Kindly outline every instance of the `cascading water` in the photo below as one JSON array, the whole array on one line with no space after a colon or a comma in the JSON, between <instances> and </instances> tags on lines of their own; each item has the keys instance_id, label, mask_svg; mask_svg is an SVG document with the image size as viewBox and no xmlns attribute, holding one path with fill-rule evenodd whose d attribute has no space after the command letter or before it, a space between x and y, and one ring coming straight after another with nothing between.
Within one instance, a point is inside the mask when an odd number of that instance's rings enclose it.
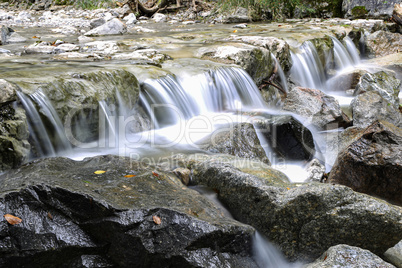
<instances>
[{"instance_id":1,"label":"cascading water","mask_svg":"<svg viewBox=\"0 0 402 268\"><path fill-rule=\"evenodd\" d=\"M358 50L353 42L350 37L346 36L343 40L344 40L346 47L347 50L349 54L352 59L354 65L358 65L360 62L360 54Z\"/></svg>"},{"instance_id":2,"label":"cascading water","mask_svg":"<svg viewBox=\"0 0 402 268\"><path fill-rule=\"evenodd\" d=\"M319 89L325 89L325 74L323 66L316 49L310 41L306 41L299 47L299 51L297 53L291 52L292 59L293 63L293 67L291 69L291 73L292 79L304 87Z\"/></svg>"},{"instance_id":3,"label":"cascading water","mask_svg":"<svg viewBox=\"0 0 402 268\"><path fill-rule=\"evenodd\" d=\"M332 36L332 40L334 45L334 58L336 65L339 70L345 69L351 67L353 67L355 64L354 60L348 50L339 40L333 37Z\"/></svg>"}]
</instances>

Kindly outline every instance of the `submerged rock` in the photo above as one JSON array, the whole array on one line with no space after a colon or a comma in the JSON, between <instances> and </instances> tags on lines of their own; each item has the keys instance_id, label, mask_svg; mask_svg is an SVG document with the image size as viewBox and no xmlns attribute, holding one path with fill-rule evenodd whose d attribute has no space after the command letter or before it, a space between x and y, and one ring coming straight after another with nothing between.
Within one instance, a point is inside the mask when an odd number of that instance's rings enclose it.
<instances>
[{"instance_id":1,"label":"submerged rock","mask_svg":"<svg viewBox=\"0 0 402 268\"><path fill-rule=\"evenodd\" d=\"M343 113L337 100L334 97L324 94L321 90L297 87L290 91L286 99L282 108L283 110L292 112L300 115L308 120L308 122L321 129L331 129L351 125L348 117Z\"/></svg>"},{"instance_id":2,"label":"submerged rock","mask_svg":"<svg viewBox=\"0 0 402 268\"><path fill-rule=\"evenodd\" d=\"M363 249L347 245L341 244L330 248L319 258L313 263L303 266L303 268L322 268L345 267L356 267L379 268L394 268L395 266L386 262L368 250Z\"/></svg>"},{"instance_id":3,"label":"submerged rock","mask_svg":"<svg viewBox=\"0 0 402 268\"><path fill-rule=\"evenodd\" d=\"M402 204L402 168L402 130L385 121L377 121L362 131L360 138L348 145L338 156L334 166L330 173L329 182L342 184L350 187L356 191L380 197L400 205Z\"/></svg>"},{"instance_id":4,"label":"submerged rock","mask_svg":"<svg viewBox=\"0 0 402 268\"><path fill-rule=\"evenodd\" d=\"M224 216L222 211L206 198L195 191L187 188L173 175L160 171L147 164L115 156L99 156L78 162L65 158L54 158L39 160L0 176L0 211L2 215L9 213L22 219L21 224L11 225L1 220L2 237L0 241L1 266L8 267L15 266L24 267L62 266L85 262L103 263L104 267L212 267L257 267L251 256L251 240L255 230L251 227ZM94 174L98 170L106 171L101 174Z\"/></svg>"},{"instance_id":5,"label":"submerged rock","mask_svg":"<svg viewBox=\"0 0 402 268\"><path fill-rule=\"evenodd\" d=\"M402 123L402 116L398 109L395 108L391 103L386 100L377 92L371 91L359 95L354 99L352 100L351 105L353 117L353 125L357 127L363 128L367 127L377 120L385 120L399 127Z\"/></svg>"},{"instance_id":6,"label":"submerged rock","mask_svg":"<svg viewBox=\"0 0 402 268\"><path fill-rule=\"evenodd\" d=\"M259 160L265 163L270 164L268 159L262 146L261 145L253 125L249 123L241 123L229 127L220 129L212 133L210 136L196 143L202 149L214 153L223 153L232 155L244 158L254 159Z\"/></svg>"},{"instance_id":7,"label":"submerged rock","mask_svg":"<svg viewBox=\"0 0 402 268\"><path fill-rule=\"evenodd\" d=\"M402 208L363 194L358 193L345 186L313 183L297 187L290 185L275 186L271 179L276 175L253 176L242 172L230 165L210 160L208 161L196 161L185 163L192 171L192 182L213 188L218 193L218 197L236 219L253 226L264 234L272 242L277 245L290 260L300 260L311 261L319 257L327 248L340 244L346 244L367 249L378 255L382 253L401 239L402 229Z\"/></svg>"}]
</instances>

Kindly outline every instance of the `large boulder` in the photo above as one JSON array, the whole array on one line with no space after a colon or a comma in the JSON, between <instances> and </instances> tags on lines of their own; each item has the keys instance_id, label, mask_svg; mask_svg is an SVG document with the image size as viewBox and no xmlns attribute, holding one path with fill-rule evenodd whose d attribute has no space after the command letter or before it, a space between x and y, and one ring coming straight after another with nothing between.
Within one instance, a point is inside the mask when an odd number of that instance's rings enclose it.
<instances>
[{"instance_id":1,"label":"large boulder","mask_svg":"<svg viewBox=\"0 0 402 268\"><path fill-rule=\"evenodd\" d=\"M385 71L382 71L374 73L366 73L360 77L359 81L356 86L354 93L354 95L360 94L365 92L372 91L378 92L387 102L391 103L394 108L398 110L399 104L399 93L401 89L402 83L399 79L395 78L395 74L391 72Z\"/></svg>"},{"instance_id":2,"label":"large boulder","mask_svg":"<svg viewBox=\"0 0 402 268\"><path fill-rule=\"evenodd\" d=\"M377 120L385 120L399 127L402 123L402 118L401 114L398 109L394 107L391 103L384 99L378 92L371 91L359 95L352 100L351 105L353 117L353 125L357 127L363 128L367 127Z\"/></svg>"},{"instance_id":3,"label":"large boulder","mask_svg":"<svg viewBox=\"0 0 402 268\"><path fill-rule=\"evenodd\" d=\"M2 25L0 31L1 32L0 45L5 45L11 43L21 43L26 42L26 38L23 37L12 29L6 26Z\"/></svg>"},{"instance_id":4,"label":"large boulder","mask_svg":"<svg viewBox=\"0 0 402 268\"><path fill-rule=\"evenodd\" d=\"M241 43L239 44L235 44L220 46L216 46L205 48L200 49L201 58L217 62L229 64L236 64L240 66L252 77L256 84L259 84L273 72L275 64L272 58L269 50L264 48Z\"/></svg>"},{"instance_id":5,"label":"large boulder","mask_svg":"<svg viewBox=\"0 0 402 268\"><path fill-rule=\"evenodd\" d=\"M89 31L84 34L86 36L96 36L115 35L119 35L123 34L127 32L127 27L119 18L115 18Z\"/></svg>"},{"instance_id":6,"label":"large boulder","mask_svg":"<svg viewBox=\"0 0 402 268\"><path fill-rule=\"evenodd\" d=\"M342 10L344 13L346 18L373 18L388 19L392 16L394 7L395 4L399 4L401 2L398 0L381 1L371 0L344 0L342 4Z\"/></svg>"},{"instance_id":7,"label":"large boulder","mask_svg":"<svg viewBox=\"0 0 402 268\"><path fill-rule=\"evenodd\" d=\"M259 160L268 164L270 163L262 146L261 145L255 129L253 125L249 123L241 123L230 127L219 129L206 138L198 142L199 147L204 150L214 153L221 153L228 154L244 158L253 159Z\"/></svg>"},{"instance_id":8,"label":"large boulder","mask_svg":"<svg viewBox=\"0 0 402 268\"><path fill-rule=\"evenodd\" d=\"M240 23L249 22L252 20L250 16L249 17L249 13L248 9L241 7L239 7L236 9L231 13L225 16L223 20L224 23Z\"/></svg>"},{"instance_id":9,"label":"large boulder","mask_svg":"<svg viewBox=\"0 0 402 268\"><path fill-rule=\"evenodd\" d=\"M229 210L236 219L253 226L264 234L271 241L277 245L290 260L299 260L312 261L319 257L329 247L341 244L346 244L367 249L378 255L382 254L401 239L402 229L402 208L363 194L358 193L347 187L339 185L313 183L300 186L289 185L276 186L270 178L277 176L273 173L260 176L255 176L242 172L229 164L224 164L211 160L205 161L192 161L181 163L192 170L192 183L205 185L212 188L218 193L218 197Z\"/></svg>"},{"instance_id":10,"label":"large boulder","mask_svg":"<svg viewBox=\"0 0 402 268\"><path fill-rule=\"evenodd\" d=\"M402 35L398 33L393 33L386 31L381 30L373 33L365 37L364 43L365 51L365 55L369 58L379 57L384 56L402 51Z\"/></svg>"},{"instance_id":11,"label":"large boulder","mask_svg":"<svg viewBox=\"0 0 402 268\"><path fill-rule=\"evenodd\" d=\"M363 249L347 245L341 244L330 248L319 258L313 263L303 266L303 268L322 268L343 267L347 267L388 268L395 268L392 264L386 262L368 250Z\"/></svg>"},{"instance_id":12,"label":"large boulder","mask_svg":"<svg viewBox=\"0 0 402 268\"><path fill-rule=\"evenodd\" d=\"M320 90L300 87L295 87L290 92L284 102L282 109L300 115L305 118L307 122L321 129L327 129L336 128L349 125L350 123L348 118L342 111L338 102L334 97L327 95Z\"/></svg>"},{"instance_id":13,"label":"large boulder","mask_svg":"<svg viewBox=\"0 0 402 268\"><path fill-rule=\"evenodd\" d=\"M273 152L276 157L280 157L289 160L302 160L307 161L312 159L316 152L312 134L309 129L305 127L302 123L290 115L281 115L275 116L267 116L263 119L255 120L254 124L261 138L266 142L269 147Z\"/></svg>"},{"instance_id":14,"label":"large boulder","mask_svg":"<svg viewBox=\"0 0 402 268\"><path fill-rule=\"evenodd\" d=\"M356 191L380 197L401 205L402 203L402 195L400 194L402 190L402 157L401 153L402 147L402 130L385 121L377 121L365 129L359 138L344 149L338 156L334 166L330 172L329 183L335 183L342 184L350 187Z\"/></svg>"},{"instance_id":15,"label":"large boulder","mask_svg":"<svg viewBox=\"0 0 402 268\"><path fill-rule=\"evenodd\" d=\"M252 45L262 47L268 49L276 58L279 62L282 68L285 72L289 71L292 66L292 62L290 52L290 48L289 44L285 41L281 39L275 37L251 36L240 36L236 35L230 37L229 40L238 41Z\"/></svg>"},{"instance_id":16,"label":"large boulder","mask_svg":"<svg viewBox=\"0 0 402 268\"><path fill-rule=\"evenodd\" d=\"M90 267L243 267L257 267L251 257L252 245L251 240L255 230L251 227L224 216L222 211L213 203L195 191L184 186L174 175L160 171L147 164L115 156L101 156L78 162L65 158L54 158L39 160L0 176L0 215L9 214L20 218L23 222L13 225L4 220L0 222L0 266L5 267L84 267L84 263L99 263Z\"/></svg>"}]
</instances>

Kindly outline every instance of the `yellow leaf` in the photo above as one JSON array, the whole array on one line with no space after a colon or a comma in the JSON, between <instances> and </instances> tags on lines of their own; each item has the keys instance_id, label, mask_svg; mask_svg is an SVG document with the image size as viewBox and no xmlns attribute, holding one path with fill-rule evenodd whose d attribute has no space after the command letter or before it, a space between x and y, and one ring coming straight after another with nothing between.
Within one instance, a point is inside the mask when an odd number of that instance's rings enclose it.
<instances>
[{"instance_id":1,"label":"yellow leaf","mask_svg":"<svg viewBox=\"0 0 402 268\"><path fill-rule=\"evenodd\" d=\"M161 223L161 218L157 216L154 216L152 217L154 222L158 225L162 224Z\"/></svg>"},{"instance_id":2,"label":"yellow leaf","mask_svg":"<svg viewBox=\"0 0 402 268\"><path fill-rule=\"evenodd\" d=\"M137 175L124 175L124 177L128 178L135 177Z\"/></svg>"},{"instance_id":3,"label":"yellow leaf","mask_svg":"<svg viewBox=\"0 0 402 268\"><path fill-rule=\"evenodd\" d=\"M288 188L287 186L287 190L290 190L289 186Z\"/></svg>"},{"instance_id":4,"label":"yellow leaf","mask_svg":"<svg viewBox=\"0 0 402 268\"><path fill-rule=\"evenodd\" d=\"M238 30L234 30L233 33L236 33L237 31Z\"/></svg>"},{"instance_id":5,"label":"yellow leaf","mask_svg":"<svg viewBox=\"0 0 402 268\"><path fill-rule=\"evenodd\" d=\"M102 174L106 172L107 171L102 170L98 170L93 173L98 174Z\"/></svg>"},{"instance_id":6,"label":"yellow leaf","mask_svg":"<svg viewBox=\"0 0 402 268\"><path fill-rule=\"evenodd\" d=\"M10 214L5 214L4 217L9 224L13 225L18 224L22 222L22 219L19 218Z\"/></svg>"}]
</instances>

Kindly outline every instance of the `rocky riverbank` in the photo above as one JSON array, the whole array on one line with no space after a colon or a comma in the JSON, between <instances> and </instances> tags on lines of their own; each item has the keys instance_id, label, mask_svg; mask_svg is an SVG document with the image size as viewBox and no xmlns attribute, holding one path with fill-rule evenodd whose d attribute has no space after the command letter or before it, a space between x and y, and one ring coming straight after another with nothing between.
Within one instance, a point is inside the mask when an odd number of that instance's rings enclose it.
<instances>
[{"instance_id":1,"label":"rocky riverbank","mask_svg":"<svg viewBox=\"0 0 402 268\"><path fill-rule=\"evenodd\" d=\"M354 267L401 267L400 246L395 246L402 238L401 180L402 176L402 121L400 104L402 44L399 24L373 19L294 19L283 22L252 24L243 9L227 17L210 12L167 14L156 14L151 18L137 18L124 6L116 9L80 10L69 8L49 8L45 10L1 10L0 83L0 214L7 215L0 223L0 267L150 267L259 267L261 258L256 252L256 230L277 246L289 261L303 263L308 267L332 267L333 263ZM90 151L94 148L113 144L111 118L125 115L126 129L135 134L158 130L156 119L166 119L161 125L174 120L168 113L149 114L146 104L149 99L162 100L164 87L151 91L156 82L171 87L171 100L177 89L185 113L203 100L202 94L192 103L188 98L189 92L206 89L196 85L200 81L221 93L212 95L219 110L250 119L219 128L189 148L181 144L160 150L156 148L168 141L161 139L151 146L128 151ZM314 50L313 58L321 63L321 88L303 84L295 70L297 57L306 55L309 50ZM276 163L279 158L289 165L295 161L308 170L308 181L293 184ZM353 62L354 68L340 72L346 63L339 60L339 43L346 51L349 43L356 44L358 57L364 59L364 64ZM221 203L212 202L196 187L208 187ZM83 146L87 146L84 161L72 160ZM243 103L228 103L236 94L241 95ZM257 110L237 110L238 106L248 104ZM236 90L228 93L221 88L232 86ZM108 134L99 134L102 126ZM39 132L39 121L45 132Z\"/></svg>"}]
</instances>

